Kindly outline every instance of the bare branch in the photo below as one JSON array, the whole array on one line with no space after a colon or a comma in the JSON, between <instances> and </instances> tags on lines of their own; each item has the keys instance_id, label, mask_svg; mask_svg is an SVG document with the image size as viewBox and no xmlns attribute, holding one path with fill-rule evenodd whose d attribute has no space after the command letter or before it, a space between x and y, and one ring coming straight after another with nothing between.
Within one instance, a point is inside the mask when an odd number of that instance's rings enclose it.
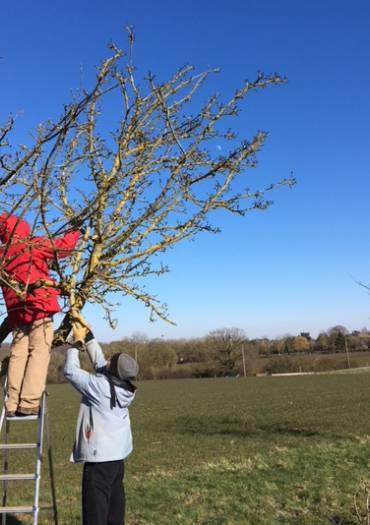
<instances>
[{"instance_id":1,"label":"bare branch","mask_svg":"<svg viewBox=\"0 0 370 525\"><path fill-rule=\"evenodd\" d=\"M223 103L218 95L213 95L200 105L195 96L204 84L218 69L195 73L192 65L179 68L168 81L159 83L151 73L143 82L137 82L133 60L134 31L128 28L129 49L128 56L113 43L109 46L111 55L99 66L94 84L88 92L80 92L59 119L39 126L32 147L22 146L12 155L8 141L14 124L12 116L0 130L0 183L6 200L8 196L19 216L30 213L34 218L34 228L54 246L54 286L62 290L66 300L65 317L56 335L58 341L64 341L74 315L88 302L97 303L104 309L108 321L113 325L111 294L133 297L149 308L152 317L169 320L166 308L142 284L149 275L161 275L167 268L161 265L153 266L157 256L181 241L192 238L201 232L219 232L213 212L220 211L244 215L255 209L266 209L271 203L265 195L280 186L292 186L296 180L292 177L271 184L262 190L246 188L245 179L257 162L257 155L266 138L266 132L257 132L252 138L239 140L229 125L239 115L242 101L253 91L284 83L285 79L277 75L265 76L259 72L254 81L245 81L229 100ZM86 233L71 260L60 260L52 240L75 223L86 225ZM1 271L1 264L6 256L7 246L0 262L0 277L20 293L25 291ZM47 287L52 283L40 282L31 285ZM19 187L27 198L19 197Z\"/></svg>"}]
</instances>

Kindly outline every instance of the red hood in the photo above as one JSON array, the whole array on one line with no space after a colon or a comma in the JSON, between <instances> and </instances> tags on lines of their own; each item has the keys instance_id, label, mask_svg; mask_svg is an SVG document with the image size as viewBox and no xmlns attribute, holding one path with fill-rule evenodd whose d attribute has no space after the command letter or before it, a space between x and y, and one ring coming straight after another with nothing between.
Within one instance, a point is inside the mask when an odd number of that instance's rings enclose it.
<instances>
[{"instance_id":1,"label":"red hood","mask_svg":"<svg viewBox=\"0 0 370 525\"><path fill-rule=\"evenodd\" d=\"M26 238L30 236L30 227L28 223L22 219L15 216L4 213L0 217L0 239L3 243L7 243L13 233L12 239L16 238L18 239L22 238L22 239Z\"/></svg>"}]
</instances>

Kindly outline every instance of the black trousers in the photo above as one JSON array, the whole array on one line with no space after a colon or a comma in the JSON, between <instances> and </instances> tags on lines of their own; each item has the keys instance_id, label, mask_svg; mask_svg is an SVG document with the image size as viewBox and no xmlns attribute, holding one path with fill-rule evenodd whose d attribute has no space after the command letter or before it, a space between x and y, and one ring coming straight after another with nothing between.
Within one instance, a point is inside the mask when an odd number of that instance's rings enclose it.
<instances>
[{"instance_id":1,"label":"black trousers","mask_svg":"<svg viewBox=\"0 0 370 525\"><path fill-rule=\"evenodd\" d=\"M125 497L123 481L124 473L124 464L123 460L96 463L90 462L84 463L82 486L82 495L83 525L124 525L125 511Z\"/></svg>"}]
</instances>

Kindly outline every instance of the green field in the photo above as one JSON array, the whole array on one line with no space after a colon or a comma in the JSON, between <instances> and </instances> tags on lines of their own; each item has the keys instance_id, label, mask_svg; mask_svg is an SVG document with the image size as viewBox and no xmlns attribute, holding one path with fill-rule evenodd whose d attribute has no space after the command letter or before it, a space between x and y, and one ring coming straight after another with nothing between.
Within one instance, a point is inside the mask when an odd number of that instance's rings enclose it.
<instances>
[{"instance_id":1,"label":"green field","mask_svg":"<svg viewBox=\"0 0 370 525\"><path fill-rule=\"evenodd\" d=\"M182 525L311 524L358 524L353 512L353 500L363 481L370 480L370 383L369 374L359 374L273 378L219 379L140 382L136 400L131 410L135 451L126 463L127 525ZM68 462L72 444L79 397L69 385L53 385L48 388L60 519L62 525L80 524L80 490L81 468ZM14 482L10 487L11 503L24 503L28 491ZM13 459L12 471L29 471L28 453ZM7 524L30 523L23 516ZM44 513L40 523L52 523ZM19 441L25 441L25 436L15 435ZM360 493L359 502L364 501L364 495Z\"/></svg>"}]
</instances>

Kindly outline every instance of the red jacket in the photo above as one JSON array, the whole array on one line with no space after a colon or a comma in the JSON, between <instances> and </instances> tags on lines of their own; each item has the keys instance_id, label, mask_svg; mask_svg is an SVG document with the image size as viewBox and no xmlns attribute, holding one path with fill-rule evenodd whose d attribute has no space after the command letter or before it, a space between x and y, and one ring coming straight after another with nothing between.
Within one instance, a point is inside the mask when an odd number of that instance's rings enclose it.
<instances>
[{"instance_id":1,"label":"red jacket","mask_svg":"<svg viewBox=\"0 0 370 525\"><path fill-rule=\"evenodd\" d=\"M30 226L23 220L11 215L3 214L0 218L0 239L5 245L11 236L10 246L0 247L0 267L6 271L8 275L23 284L31 284L40 279L46 279L50 280L48 262L56 257L60 258L69 256L74 249L80 235L80 231L69 231L61 238L51 241L46 237L30 237ZM37 319L41 319L53 315L61 310L56 297L61 293L56 288L44 287L35 288L27 294L26 298L22 299L9 287L2 288L8 314L9 324L12 328L31 323Z\"/></svg>"}]
</instances>

